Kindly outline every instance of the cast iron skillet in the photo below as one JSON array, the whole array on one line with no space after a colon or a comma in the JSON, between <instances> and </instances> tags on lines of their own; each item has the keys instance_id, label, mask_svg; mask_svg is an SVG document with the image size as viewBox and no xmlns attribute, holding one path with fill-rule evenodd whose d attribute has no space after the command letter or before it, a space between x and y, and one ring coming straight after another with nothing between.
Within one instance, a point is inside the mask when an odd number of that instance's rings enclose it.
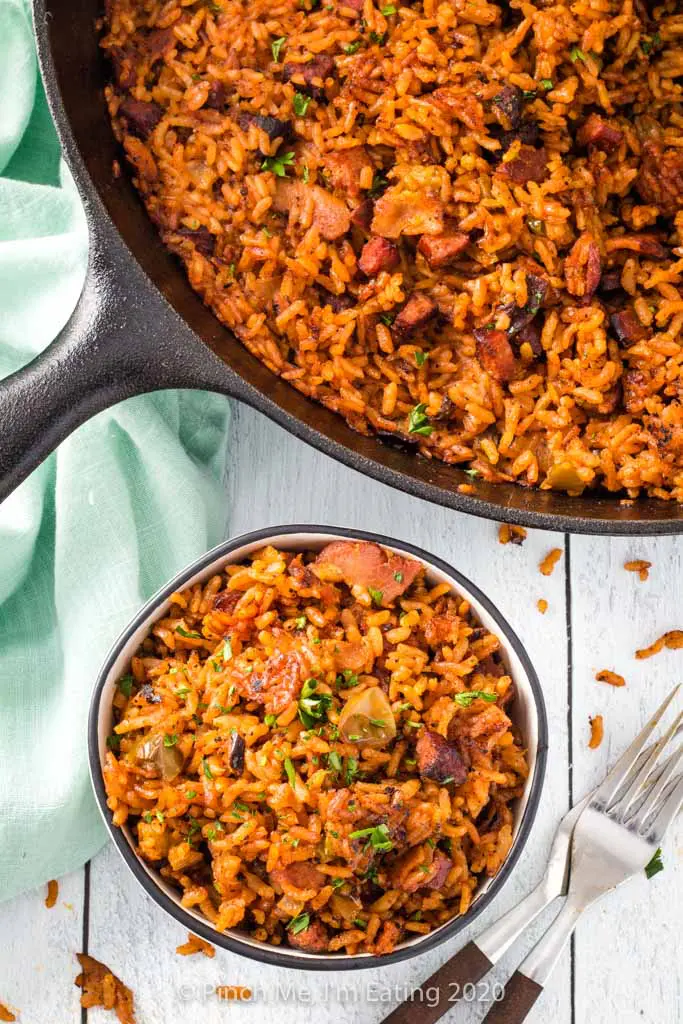
<instances>
[{"instance_id":1,"label":"cast iron skillet","mask_svg":"<svg viewBox=\"0 0 683 1024\"><path fill-rule=\"evenodd\" d=\"M126 175L114 181L111 162L121 156L110 128L102 93L109 72L98 47L95 20L102 13L99 0L34 0L34 15L42 74L63 147L84 201L90 234L90 259L85 287L76 311L56 341L24 370L0 383L0 501L74 429L97 412L129 396L164 388L206 389L224 393L256 407L298 437L360 472L433 502L481 516L529 526L581 533L626 534L683 533L683 507L646 499L629 506L613 496L588 495L578 498L505 484L495 485L469 480L462 471L442 463L405 454L352 431L340 417L317 405L274 376L223 327L190 288L179 262L164 249ZM461 483L473 484L475 494L458 493Z\"/></svg>"}]
</instances>

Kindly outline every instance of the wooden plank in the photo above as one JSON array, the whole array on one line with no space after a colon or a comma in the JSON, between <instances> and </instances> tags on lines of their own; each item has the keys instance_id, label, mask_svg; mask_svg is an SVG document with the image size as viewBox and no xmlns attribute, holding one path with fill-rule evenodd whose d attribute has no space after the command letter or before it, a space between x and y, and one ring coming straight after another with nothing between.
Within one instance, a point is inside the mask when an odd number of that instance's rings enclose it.
<instances>
[{"instance_id":1,"label":"wooden plank","mask_svg":"<svg viewBox=\"0 0 683 1024\"><path fill-rule=\"evenodd\" d=\"M547 691L553 749L540 814L520 866L492 908L473 927L474 933L521 897L539 877L555 825L567 803L565 586L562 566L547 580L538 574L537 562L561 537L538 533L530 536L523 548L498 546L496 525L431 506L369 480L313 451L247 408L236 409L229 480L232 535L267 525L296 522L339 524L383 532L422 545L458 567L493 597L525 641ZM190 1024L200 1011L207 1024L224 1019L226 1008L204 993L204 985L231 984L248 986L263 998L263 1021L279 1024L283 1011L298 1024L325 1016L344 1024L359 1024L382 1019L397 1001L394 994L423 980L466 941L466 936L414 961L351 975L345 972L303 974L265 966L219 951L212 962L198 956L186 960L175 955L174 947L184 939L184 932L144 897L111 847L96 858L92 867L90 948L134 987L144 1024ZM531 1021L553 1020L560 1024L570 1024L568 955ZM466 1023L482 1017L484 1004L460 1007L453 1016ZM253 1020L253 1008L230 1004L231 1020ZM538 596L546 596L551 607L544 617L534 608ZM92 1024L105 1024L105 1018L90 1012ZM503 973L514 967L514 953L503 966Z\"/></svg>"},{"instance_id":2,"label":"wooden plank","mask_svg":"<svg viewBox=\"0 0 683 1024\"><path fill-rule=\"evenodd\" d=\"M668 628L683 628L681 601L681 546L679 538L611 538L573 537L571 543L574 697L573 712L574 788L577 799L595 786L655 709L681 674L681 652L665 651L647 660L635 660L635 649L646 647ZM643 875L609 896L587 913L576 932L576 1021L610 1024L615 1020L645 1024L662 1024L680 1019L681 960L672 953L678 946L677 928L680 917L680 890L673 875L680 853L681 829L677 836L670 836L664 844L665 871L648 882ZM600 749L588 749L589 716L602 713L606 734ZM653 562L647 582L622 568L625 561L639 558ZM596 672L606 668L625 676L626 686L620 689L594 680Z\"/></svg>"},{"instance_id":3,"label":"wooden plank","mask_svg":"<svg viewBox=\"0 0 683 1024\"><path fill-rule=\"evenodd\" d=\"M0 1001L16 1012L19 1022L53 1022L61 1024L79 1024L81 1017L79 990L72 984L79 970L74 954L82 950L84 871L78 870L59 880L59 895L55 906L49 910L45 906L46 889L42 887L0 904Z\"/></svg>"}]
</instances>

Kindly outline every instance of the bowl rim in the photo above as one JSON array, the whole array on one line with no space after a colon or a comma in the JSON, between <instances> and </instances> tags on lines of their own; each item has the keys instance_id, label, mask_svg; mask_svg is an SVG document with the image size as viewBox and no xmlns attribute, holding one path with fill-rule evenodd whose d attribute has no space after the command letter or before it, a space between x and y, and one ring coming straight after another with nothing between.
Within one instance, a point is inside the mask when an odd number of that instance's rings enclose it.
<instances>
[{"instance_id":1,"label":"bowl rim","mask_svg":"<svg viewBox=\"0 0 683 1024\"><path fill-rule=\"evenodd\" d=\"M417 546L382 534L345 527L309 524L292 524L263 528L238 535L220 543L183 568L148 600L120 633L103 661L91 697L87 729L89 773L97 804L110 837L127 866L149 897L185 928L217 946L250 959L280 967L309 970L362 970L385 966L420 955L447 941L469 926L490 903L509 878L526 844L537 813L546 773L548 746L548 721L542 689L532 662L517 635L494 603L471 581L447 562ZM277 946L247 944L235 933L221 933L174 902L150 876L120 828L114 825L107 801L99 754L99 725L102 708L102 696L114 664L131 637L175 591L181 589L189 580L205 571L212 563L242 547L272 538L299 535L331 535L371 542L402 551L439 570L476 598L495 622L504 643L514 651L528 679L536 711L538 736L533 779L514 842L501 867L486 890L463 915L459 915L415 943L381 956L351 957L344 954L282 953Z\"/></svg>"}]
</instances>

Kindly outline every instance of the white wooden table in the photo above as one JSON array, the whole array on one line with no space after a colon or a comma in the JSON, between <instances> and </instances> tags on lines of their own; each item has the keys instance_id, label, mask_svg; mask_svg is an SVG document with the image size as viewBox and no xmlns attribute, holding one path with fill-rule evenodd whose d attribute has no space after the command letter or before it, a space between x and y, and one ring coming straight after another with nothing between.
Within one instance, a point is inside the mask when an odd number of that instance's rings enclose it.
<instances>
[{"instance_id":1,"label":"white wooden table","mask_svg":"<svg viewBox=\"0 0 683 1024\"><path fill-rule=\"evenodd\" d=\"M20 1024L107 1024L115 1018L101 1010L80 1011L74 953L85 949L104 962L134 990L139 1024L213 1024L229 1020L238 1024L304 1024L332 1020L339 1024L375 1024L394 1006L399 989L421 981L475 933L518 900L539 879L557 822L569 805L594 785L682 672L683 652L664 652L647 661L634 661L634 652L668 629L683 627L681 544L677 538L613 539L530 532L523 547L498 545L497 525L432 506L357 475L298 442L251 410L237 407L234 415L231 462L226 471L227 535L287 522L330 524L376 530L420 545L449 561L479 585L506 615L526 646L544 687L550 726L548 770L538 816L524 854L507 885L470 931L432 952L408 962L356 973L301 973L265 966L219 950L212 961L200 955L182 959L174 951L187 934L143 894L110 844L85 868L61 880L57 907L45 910L42 889L0 906L0 1001L20 1010ZM552 981L528 1019L536 1024L677 1024L682 1006L676 944L681 908L680 836L668 838L664 851L665 871L649 882L643 876L607 898L584 918ZM548 913L505 959L493 977L505 979L548 921ZM219 1002L213 993L217 985L247 985L256 995L250 1003ZM485 1016L486 1002L454 1005L445 1020L470 1024ZM605 738L599 750L588 750L589 715L604 714ZM624 560L644 557L654 563L647 583L623 569ZM539 574L538 562L553 546L563 549L562 559L548 579ZM595 672L606 667L626 676L627 687L619 689L594 681ZM549 602L544 616L535 606L541 596Z\"/></svg>"}]
</instances>

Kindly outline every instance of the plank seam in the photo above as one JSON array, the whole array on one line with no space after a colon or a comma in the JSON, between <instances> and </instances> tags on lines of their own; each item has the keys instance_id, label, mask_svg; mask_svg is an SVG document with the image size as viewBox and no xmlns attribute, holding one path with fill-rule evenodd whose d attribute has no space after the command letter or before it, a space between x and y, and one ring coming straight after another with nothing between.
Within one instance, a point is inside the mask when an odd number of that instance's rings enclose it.
<instances>
[{"instance_id":1,"label":"plank seam","mask_svg":"<svg viewBox=\"0 0 683 1024\"><path fill-rule=\"evenodd\" d=\"M90 862L88 861L84 866L84 888L83 921L82 948L83 954L88 954L89 950L89 928L90 906ZM88 1014L87 1008L81 1006L81 1024L87 1024Z\"/></svg>"},{"instance_id":2,"label":"plank seam","mask_svg":"<svg viewBox=\"0 0 683 1024\"><path fill-rule=\"evenodd\" d=\"M571 539L569 534L565 534L564 540L565 554L565 611L567 642L567 709L568 807L572 807L574 803L573 769L573 658L572 605L571 565ZM576 1024L576 1008L575 1003L576 981L576 959L575 936L573 932L570 939L570 1014L571 1024Z\"/></svg>"}]
</instances>

